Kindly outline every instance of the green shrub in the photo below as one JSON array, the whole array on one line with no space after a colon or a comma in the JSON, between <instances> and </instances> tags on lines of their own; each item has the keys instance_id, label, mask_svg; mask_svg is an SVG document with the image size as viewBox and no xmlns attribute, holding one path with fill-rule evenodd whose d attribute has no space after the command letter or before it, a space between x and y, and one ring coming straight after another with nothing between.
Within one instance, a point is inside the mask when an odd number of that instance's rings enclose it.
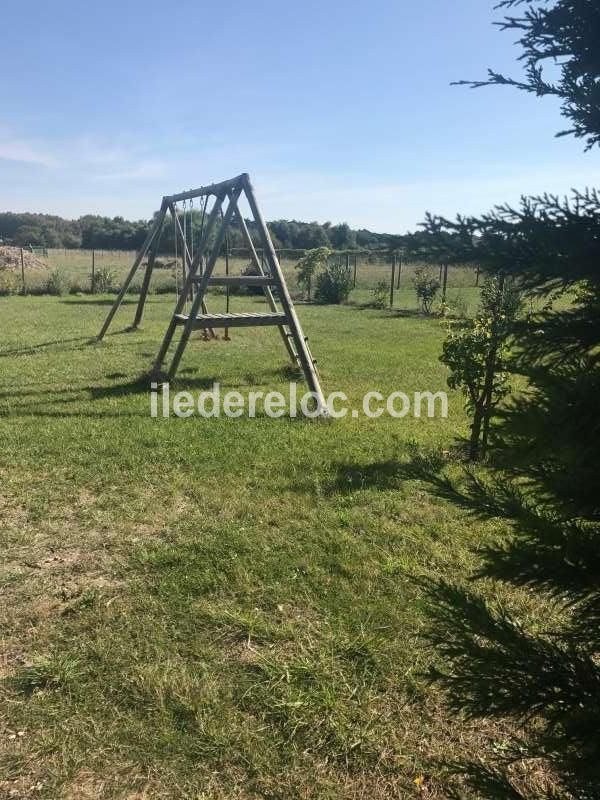
<instances>
[{"instance_id":1,"label":"green shrub","mask_svg":"<svg viewBox=\"0 0 600 800\"><path fill-rule=\"evenodd\" d=\"M107 267L103 267L95 272L92 282L92 290L97 293L109 293L115 290L115 277L114 272Z\"/></svg>"},{"instance_id":2,"label":"green shrub","mask_svg":"<svg viewBox=\"0 0 600 800\"><path fill-rule=\"evenodd\" d=\"M154 287L154 293L159 295L164 294L168 294L175 293L176 289L175 279L170 279L172 280L168 280L157 282Z\"/></svg>"},{"instance_id":3,"label":"green shrub","mask_svg":"<svg viewBox=\"0 0 600 800\"><path fill-rule=\"evenodd\" d=\"M56 268L48 277L43 287L44 293L57 296L61 296L67 293L69 286L66 278L63 272Z\"/></svg>"},{"instance_id":4,"label":"green shrub","mask_svg":"<svg viewBox=\"0 0 600 800\"><path fill-rule=\"evenodd\" d=\"M386 308L388 303L389 289L388 284L384 281L379 281L371 291L372 299L373 297L371 304L373 308L382 309Z\"/></svg>"},{"instance_id":5,"label":"green shrub","mask_svg":"<svg viewBox=\"0 0 600 800\"><path fill-rule=\"evenodd\" d=\"M339 304L345 302L348 298L352 289L353 283L352 270L347 266L340 264L333 264L326 267L322 272L318 274L316 284L316 296L319 301L330 304Z\"/></svg>"},{"instance_id":6,"label":"green shrub","mask_svg":"<svg viewBox=\"0 0 600 800\"><path fill-rule=\"evenodd\" d=\"M313 282L320 270L327 268L328 258L332 251L326 247L320 247L306 251L304 255L296 265L298 286L303 289L306 293L307 300L311 301L311 294Z\"/></svg>"},{"instance_id":7,"label":"green shrub","mask_svg":"<svg viewBox=\"0 0 600 800\"><path fill-rule=\"evenodd\" d=\"M426 314L430 314L432 309L435 298L441 286L440 281L432 273L429 269L421 267L415 270L415 274L413 280L418 300L422 311Z\"/></svg>"}]
</instances>

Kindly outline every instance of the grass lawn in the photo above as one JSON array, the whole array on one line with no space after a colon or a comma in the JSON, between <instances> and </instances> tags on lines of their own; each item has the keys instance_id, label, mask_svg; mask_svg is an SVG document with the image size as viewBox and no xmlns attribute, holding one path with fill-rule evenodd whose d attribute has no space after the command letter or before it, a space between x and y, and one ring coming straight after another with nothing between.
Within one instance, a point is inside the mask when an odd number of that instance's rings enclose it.
<instances>
[{"instance_id":1,"label":"grass lawn","mask_svg":"<svg viewBox=\"0 0 600 800\"><path fill-rule=\"evenodd\" d=\"M502 520L481 521L435 494L406 467L416 457L458 475L451 447L468 429L461 396L449 391L449 419L357 419L317 422L283 419L150 419L148 390L138 379L154 357L172 308L173 296L151 296L142 330L125 334L136 298L129 298L103 344L90 344L112 300L100 296L0 298L3 326L0 350L0 506L2 562L0 621L2 628L0 734L0 797L84 799L95 798L444 798L461 783L445 765L467 753L485 758L502 747L511 733L496 722L467 722L446 711L443 697L423 676L436 657L422 637L428 620L422 584L427 577L468 578L478 566L478 549L508 528ZM356 405L369 388L383 392L445 389L446 373L438 358L444 331L439 320L358 308L299 305L298 310L318 365L325 391L343 390ZM184 355L179 387L196 389L215 378L225 387L285 389L285 354L276 330L233 330L231 343L194 340ZM535 613L525 596L519 600L524 615ZM254 300L235 298L236 306L259 307Z\"/></svg>"}]
</instances>

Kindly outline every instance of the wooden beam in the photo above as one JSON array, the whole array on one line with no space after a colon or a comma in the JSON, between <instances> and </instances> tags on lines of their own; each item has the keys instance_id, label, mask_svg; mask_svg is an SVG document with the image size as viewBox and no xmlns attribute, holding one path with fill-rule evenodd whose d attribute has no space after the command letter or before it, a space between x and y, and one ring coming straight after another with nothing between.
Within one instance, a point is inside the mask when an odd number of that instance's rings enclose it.
<instances>
[{"instance_id":1,"label":"wooden beam","mask_svg":"<svg viewBox=\"0 0 600 800\"><path fill-rule=\"evenodd\" d=\"M162 226L166 212L167 205L163 199L159 213L142 246L139 251L118 295L113 304L97 337L97 341L101 341L106 333L110 325L141 262L153 241L155 237L159 232Z\"/></svg>"},{"instance_id":2,"label":"wooden beam","mask_svg":"<svg viewBox=\"0 0 600 800\"><path fill-rule=\"evenodd\" d=\"M208 286L214 286L235 287L254 286L265 287L277 285L275 279L270 276L255 276L240 275L236 276L213 276L209 279ZM197 284L203 277L196 274L192 280Z\"/></svg>"},{"instance_id":3,"label":"wooden beam","mask_svg":"<svg viewBox=\"0 0 600 800\"><path fill-rule=\"evenodd\" d=\"M193 329L240 327L265 326L279 326L287 321L287 316L282 312L277 313L256 313L224 314L214 313L205 315L201 314L193 318L184 314L176 315L177 324L186 325L190 319Z\"/></svg>"},{"instance_id":4,"label":"wooden beam","mask_svg":"<svg viewBox=\"0 0 600 800\"><path fill-rule=\"evenodd\" d=\"M234 189L243 182L244 175L242 174L231 179L218 183L212 184L165 197L164 200L168 203L175 203L180 201L208 195L212 195L221 196L229 192Z\"/></svg>"},{"instance_id":5,"label":"wooden beam","mask_svg":"<svg viewBox=\"0 0 600 800\"><path fill-rule=\"evenodd\" d=\"M132 328L137 328L141 322L148 292L151 278L158 249L162 235L162 223L160 231L155 237L148 251L148 260L142 284L135 316ZM166 214L166 208L163 217L163 221Z\"/></svg>"}]
</instances>

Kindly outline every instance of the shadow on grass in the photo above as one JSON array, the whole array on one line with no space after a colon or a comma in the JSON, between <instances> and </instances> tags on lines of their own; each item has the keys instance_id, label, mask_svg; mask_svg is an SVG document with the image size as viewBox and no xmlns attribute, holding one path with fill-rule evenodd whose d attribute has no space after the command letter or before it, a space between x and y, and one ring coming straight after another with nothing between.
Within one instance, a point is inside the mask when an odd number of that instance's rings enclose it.
<instances>
[{"instance_id":1,"label":"shadow on grass","mask_svg":"<svg viewBox=\"0 0 600 800\"><path fill-rule=\"evenodd\" d=\"M89 336L80 336L70 338L50 340L29 346L15 348L0 351L0 358L10 357L11 356L32 354L57 345L71 345L78 342L88 345L93 343ZM66 350L73 349L82 349L81 345L80 347L67 347L62 349Z\"/></svg>"},{"instance_id":2,"label":"shadow on grass","mask_svg":"<svg viewBox=\"0 0 600 800\"><path fill-rule=\"evenodd\" d=\"M488 798L596 798L600 779L600 667L596 654L600 651L600 521L564 513L557 497L553 506L540 485L503 471L463 468L455 480L448 476L442 456L413 453L412 460L333 464L333 476L325 488L325 494L349 493L366 489L395 490L406 480L418 480L431 494L480 519L502 519L509 522L513 531L477 548L482 565L465 586L435 579L422 581L428 620L425 637L435 656L428 678L444 690L447 703L458 718L511 720L521 732L485 763L485 759L443 764L444 768L462 774L470 787ZM492 581L525 589L526 606L536 599L547 617L525 626L518 611L512 612L506 601L490 600Z\"/></svg>"},{"instance_id":3,"label":"shadow on grass","mask_svg":"<svg viewBox=\"0 0 600 800\"><path fill-rule=\"evenodd\" d=\"M503 518L512 522L514 535L485 545L479 550L483 563L471 580L489 579L524 588L553 609L554 627L540 620L536 627L526 626L500 602L491 602L474 583L469 588L442 581L424 582L429 620L426 637L436 653L439 667L431 669L429 677L444 689L451 710L470 718L513 718L527 731L522 741L515 741L493 767L467 762L453 767L467 775L470 786L494 798L554 797L559 796L592 797L600 782L600 666L594 654L600 651L600 522L569 516L543 502L533 485L518 487L507 473L483 478L468 469L457 483L420 463L404 472L427 482L430 492L480 518ZM525 764L541 759L535 778L521 775Z\"/></svg>"},{"instance_id":4,"label":"shadow on grass","mask_svg":"<svg viewBox=\"0 0 600 800\"><path fill-rule=\"evenodd\" d=\"M430 484L438 482L440 495L447 480L439 473L447 462L441 453L431 451L423 454L414 454L412 460L406 462L393 459L376 462L336 462L332 464L333 475L325 484L323 490L325 495L331 495L339 493L350 493L361 490L372 489L383 491L399 488L403 481L412 480L425 480Z\"/></svg>"},{"instance_id":5,"label":"shadow on grass","mask_svg":"<svg viewBox=\"0 0 600 800\"><path fill-rule=\"evenodd\" d=\"M105 307L113 306L116 298L109 299L103 298L96 298L92 299L86 298L68 298L60 300L61 304L71 305L96 306L107 306ZM138 301L138 297L134 296L129 298L125 297L121 302L120 307L137 305Z\"/></svg>"},{"instance_id":6,"label":"shadow on grass","mask_svg":"<svg viewBox=\"0 0 600 800\"><path fill-rule=\"evenodd\" d=\"M31 388L16 386L11 389L0 391L0 401L8 401L6 410L0 408L0 416L33 416L57 418L68 417L97 418L127 416L133 417L148 416L151 384L154 379L152 372L147 372L126 381L111 383L76 385L40 388ZM194 376L192 367L182 371L181 377L170 384L170 400L176 392L188 391L195 394L211 389L219 382L222 392L232 388L246 388L262 383L267 383L269 377L279 377L288 374L288 368L268 370L258 375L245 375L246 383L223 383L217 375L203 376ZM139 396L148 401L148 409L144 411L126 406L118 414L106 408L91 410L82 406L87 400L100 401L125 398ZM124 373L107 373L106 379L113 381L127 377ZM162 416L162 391L159 387L157 394L159 416ZM259 407L256 414L257 419L268 417ZM313 425L312 421L300 417L294 422L301 421ZM70 410L69 406L77 406L81 406L75 410ZM171 407L170 416L175 417ZM58 405L59 409L51 408ZM289 368L293 373L293 366Z\"/></svg>"}]
</instances>

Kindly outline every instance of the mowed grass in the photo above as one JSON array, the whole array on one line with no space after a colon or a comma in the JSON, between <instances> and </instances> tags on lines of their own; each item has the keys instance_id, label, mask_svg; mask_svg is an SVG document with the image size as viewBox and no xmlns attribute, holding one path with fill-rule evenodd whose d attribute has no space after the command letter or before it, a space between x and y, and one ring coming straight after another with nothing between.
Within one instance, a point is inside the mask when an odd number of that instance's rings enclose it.
<instances>
[{"instance_id":1,"label":"mowed grass","mask_svg":"<svg viewBox=\"0 0 600 800\"><path fill-rule=\"evenodd\" d=\"M347 419L325 422L283 419L150 419L148 389L139 378L152 362L173 306L172 296L150 296L142 330L126 333L136 298L127 300L103 344L90 344L112 300L98 297L2 298L3 335L0 350L0 503L2 563L0 618L2 626L0 741L0 796L54 798L339 798L446 797L457 783L446 764L463 756L485 756L503 746L508 733L496 724L458 720L423 676L436 657L422 638L427 621L422 582L431 577L466 580L478 564L477 550L505 529L501 520L475 521L465 511L432 494L405 466L416 458L459 474L452 447L468 429L461 395L449 392L449 419ZM358 308L302 305L297 307L326 391L343 390L357 408L365 391L446 389L446 373L438 358L444 331L439 319ZM217 379L224 389L287 389L285 351L273 329L235 330L231 342L203 342L196 336L185 353L177 387L197 390ZM235 298L235 307L262 308L258 300Z\"/></svg>"}]
</instances>

